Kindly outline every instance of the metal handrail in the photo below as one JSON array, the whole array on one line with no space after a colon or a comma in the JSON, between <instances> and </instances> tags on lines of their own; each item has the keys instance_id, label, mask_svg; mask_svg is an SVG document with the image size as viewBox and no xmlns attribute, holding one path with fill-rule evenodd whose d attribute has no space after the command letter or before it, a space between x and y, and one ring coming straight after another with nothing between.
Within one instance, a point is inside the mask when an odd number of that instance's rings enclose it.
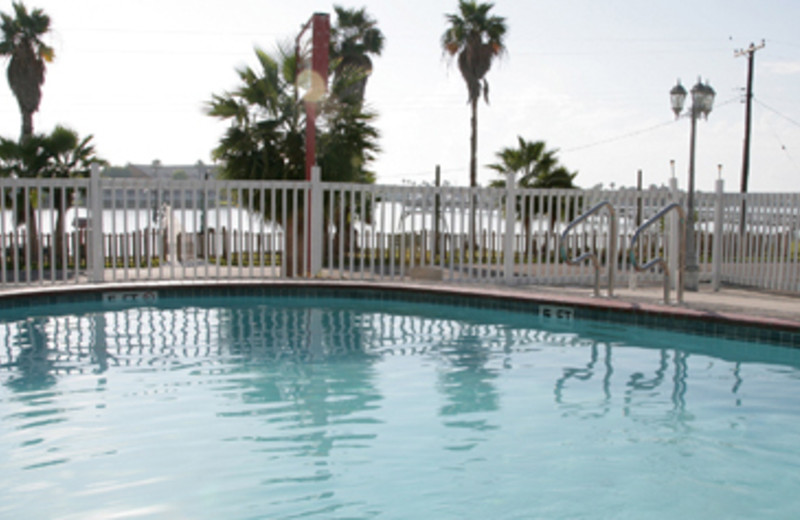
<instances>
[{"instance_id":1,"label":"metal handrail","mask_svg":"<svg viewBox=\"0 0 800 520\"><path fill-rule=\"evenodd\" d=\"M604 201L597 204L581 215L572 221L562 233L560 243L560 252L562 260L568 264L574 265L578 265L586 259L590 259L595 270L594 296L600 296L600 278L599 274L600 268L599 262L596 254L590 250L575 258L569 259L567 255L566 242L566 236L575 226L604 207L608 207L610 224L609 243L607 258L608 272L608 296L612 298L614 287L614 275L616 260L617 222L613 205L608 201Z\"/></svg>"},{"instance_id":2,"label":"metal handrail","mask_svg":"<svg viewBox=\"0 0 800 520\"><path fill-rule=\"evenodd\" d=\"M679 217L679 222L677 231L679 236L678 257L678 278L676 286L678 304L683 302L685 258L686 253L685 248L685 224L686 216L685 211L681 205L677 203L671 203L657 213L638 228L631 239L629 255L631 264L638 273L647 270L656 265L660 265L664 274L664 303L670 303L669 294L670 279L668 266L662 257L657 257L653 259L641 266L637 262L634 246L642 231L657 222L667 213L672 210L677 210Z\"/></svg>"}]
</instances>

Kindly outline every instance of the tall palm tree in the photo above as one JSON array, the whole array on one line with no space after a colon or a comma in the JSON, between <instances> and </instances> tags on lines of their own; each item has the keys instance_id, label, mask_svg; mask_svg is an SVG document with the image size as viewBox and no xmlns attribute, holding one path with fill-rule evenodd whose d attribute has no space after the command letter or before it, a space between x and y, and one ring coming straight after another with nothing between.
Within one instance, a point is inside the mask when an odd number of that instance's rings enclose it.
<instances>
[{"instance_id":1,"label":"tall palm tree","mask_svg":"<svg viewBox=\"0 0 800 520\"><path fill-rule=\"evenodd\" d=\"M330 52L334 83L344 80L348 80L348 87L342 94L345 100L359 104L363 103L367 81L372 69L371 55L379 56L382 52L385 38L381 31L377 27L377 22L366 13L365 8L357 9L349 9L336 5L334 8L337 18L335 25L331 29Z\"/></svg>"},{"instance_id":2,"label":"tall palm tree","mask_svg":"<svg viewBox=\"0 0 800 520\"><path fill-rule=\"evenodd\" d=\"M33 136L33 113L38 110L41 99L41 88L44 82L45 63L52 61L54 53L52 48L46 45L40 38L50 30L50 18L40 9L34 9L29 13L23 3L13 2L14 18L5 13L0 13L2 36L0 43L0 55L11 57L7 71L8 82L18 102L22 118L21 140L25 140Z\"/></svg>"},{"instance_id":3,"label":"tall palm tree","mask_svg":"<svg viewBox=\"0 0 800 520\"><path fill-rule=\"evenodd\" d=\"M507 29L505 18L488 14L494 5L490 3L478 3L474 0L459 0L459 12L445 15L449 25L441 39L441 43L445 53L452 57L457 54L459 69L467 85L468 93L468 101L471 107L470 172L470 187L477 187L477 104L482 92L485 99L488 104L488 83L485 77L491 66L492 60L502 54L505 50L503 39Z\"/></svg>"}]
</instances>

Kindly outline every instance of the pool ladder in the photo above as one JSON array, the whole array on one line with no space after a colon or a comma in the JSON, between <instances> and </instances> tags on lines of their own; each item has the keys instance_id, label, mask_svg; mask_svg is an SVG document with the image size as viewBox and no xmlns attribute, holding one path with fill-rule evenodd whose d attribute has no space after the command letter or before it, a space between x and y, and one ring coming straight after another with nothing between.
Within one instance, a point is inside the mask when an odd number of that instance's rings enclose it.
<instances>
[{"instance_id":1,"label":"pool ladder","mask_svg":"<svg viewBox=\"0 0 800 520\"><path fill-rule=\"evenodd\" d=\"M609 214L609 243L607 251L608 281L608 297L613 297L614 285L614 276L616 260L617 225L616 214L612 204L606 200L597 204L581 215L572 221L562 233L560 243L560 252L562 260L566 263L572 265L580 265L584 260L589 259L592 263L594 270L594 297L600 297L600 265L596 254L592 251L586 252L575 258L569 258L566 245L566 238L568 234L574 227L602 209L607 207Z\"/></svg>"},{"instance_id":2,"label":"pool ladder","mask_svg":"<svg viewBox=\"0 0 800 520\"><path fill-rule=\"evenodd\" d=\"M660 256L655 258L640 266L637 260L634 246L642 232L647 228L656 223L669 212L673 210L677 211L679 218L679 222L676 230L679 236L678 255L678 271L676 287L677 297L678 304L683 303L685 259L686 254L685 239L685 210L677 203L672 203L662 209L638 228L631 239L629 254L630 263L637 272L645 271L657 265L660 266L664 274L664 304L670 304L670 280L669 269L664 259Z\"/></svg>"},{"instance_id":3,"label":"pool ladder","mask_svg":"<svg viewBox=\"0 0 800 520\"><path fill-rule=\"evenodd\" d=\"M677 203L671 203L657 213L638 228L632 237L629 248L629 256L630 262L635 271L640 272L645 271L655 266L660 266L664 274L664 303L670 304L670 282L669 269L664 259L660 256L652 259L643 265L639 265L634 247L642 232L657 222L668 213L674 210L678 212L679 218L679 223L676 230L679 236L678 257L678 276L676 287L678 303L683 303L683 292L685 261L685 210ZM592 251L586 252L575 258L569 258L567 250L566 237L574 227L602 209L607 207L609 214L609 242L607 252L608 280L608 297L613 297L614 285L614 276L616 260L617 224L616 215L613 205L606 200L597 204L571 222L561 235L560 246L561 257L564 262L571 265L579 265L588 258L592 263L594 270L594 297L600 297L600 265L596 254Z\"/></svg>"}]
</instances>

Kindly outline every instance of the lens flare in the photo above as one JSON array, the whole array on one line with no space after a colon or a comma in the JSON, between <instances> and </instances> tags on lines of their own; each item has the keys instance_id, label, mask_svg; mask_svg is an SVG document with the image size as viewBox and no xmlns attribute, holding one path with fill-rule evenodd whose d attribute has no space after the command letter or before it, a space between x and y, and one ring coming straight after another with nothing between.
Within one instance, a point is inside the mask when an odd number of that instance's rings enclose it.
<instances>
[{"instance_id":1,"label":"lens flare","mask_svg":"<svg viewBox=\"0 0 800 520\"><path fill-rule=\"evenodd\" d=\"M320 74L310 69L303 70L298 76L297 83L299 88L304 91L302 99L307 102L317 102L322 99L326 92L326 87L325 82Z\"/></svg>"}]
</instances>

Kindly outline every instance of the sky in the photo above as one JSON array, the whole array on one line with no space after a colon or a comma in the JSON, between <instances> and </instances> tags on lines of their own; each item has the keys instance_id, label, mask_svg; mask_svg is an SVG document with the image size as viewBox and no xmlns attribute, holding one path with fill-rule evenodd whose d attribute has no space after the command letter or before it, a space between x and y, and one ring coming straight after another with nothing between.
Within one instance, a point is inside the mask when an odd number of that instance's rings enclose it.
<instances>
[{"instance_id":1,"label":"sky","mask_svg":"<svg viewBox=\"0 0 800 520\"><path fill-rule=\"evenodd\" d=\"M696 187L703 192L713 190L721 169L726 191L739 191L742 168L747 57L735 57L735 51L765 40L765 47L755 53L754 93L749 192L800 192L800 3L795 0L696 0L692 2L652 0L565 0L561 1L495 0L492 12L507 19L506 52L489 70L490 104L480 103L478 111L478 180L483 186L498 177L488 166L501 148L515 145L518 137L545 141L568 169L579 172L574 183L583 188L634 186L639 169L645 186L667 184L674 171L681 188L686 186L689 161L690 120L674 118L668 94L679 78L687 90L701 77L718 93L710 116L697 124ZM227 125L204 114L204 108L212 96L238 87L236 68L256 65L254 47L274 52L278 44L290 42L314 12L333 12L332 2L299 0L26 0L28 8L41 7L52 19L52 32L45 40L55 48L55 61L48 66L40 109L33 119L36 132L49 132L59 123L93 138L99 155L116 165L149 163L178 164L212 163L211 154ZM455 63L448 63L439 43L446 26L445 14L457 11L457 0L364 0L352 3L342 0L344 7L365 7L386 37L383 54L374 59L365 99L378 114L381 152L372 166L381 184L430 183L439 164L445 183L468 185L470 113L466 87ZM16 101L6 81L0 83L0 135L16 139L21 121ZM11 0L0 0L0 11L12 13Z\"/></svg>"}]
</instances>

